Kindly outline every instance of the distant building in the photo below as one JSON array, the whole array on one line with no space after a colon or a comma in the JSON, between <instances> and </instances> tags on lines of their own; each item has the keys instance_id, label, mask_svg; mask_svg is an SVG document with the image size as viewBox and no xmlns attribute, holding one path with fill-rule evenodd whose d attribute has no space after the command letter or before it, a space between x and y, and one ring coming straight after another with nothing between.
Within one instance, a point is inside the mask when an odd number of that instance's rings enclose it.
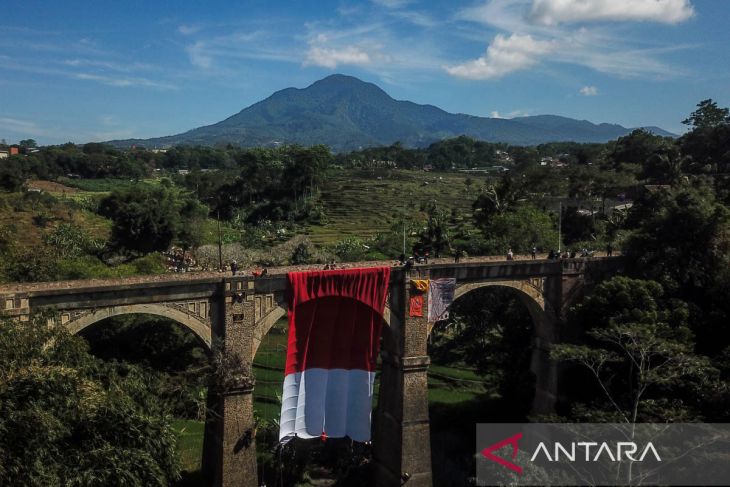
<instances>
[{"instance_id":1,"label":"distant building","mask_svg":"<svg viewBox=\"0 0 730 487\"><path fill-rule=\"evenodd\" d=\"M178 172L179 175L187 175L191 172L187 169L179 169Z\"/></svg>"},{"instance_id":2,"label":"distant building","mask_svg":"<svg viewBox=\"0 0 730 487\"><path fill-rule=\"evenodd\" d=\"M161 153L166 153L168 149L151 149L151 152L156 154Z\"/></svg>"},{"instance_id":3,"label":"distant building","mask_svg":"<svg viewBox=\"0 0 730 487\"><path fill-rule=\"evenodd\" d=\"M9 148L9 155L18 155L19 153L19 147L15 146Z\"/></svg>"},{"instance_id":4,"label":"distant building","mask_svg":"<svg viewBox=\"0 0 730 487\"><path fill-rule=\"evenodd\" d=\"M4 159L9 157L9 151L3 150L1 151L0 152L0 159Z\"/></svg>"},{"instance_id":5,"label":"distant building","mask_svg":"<svg viewBox=\"0 0 730 487\"><path fill-rule=\"evenodd\" d=\"M513 162L513 158L512 157L508 152L500 150L497 150L495 153L498 159L502 162L509 162L507 163Z\"/></svg>"}]
</instances>

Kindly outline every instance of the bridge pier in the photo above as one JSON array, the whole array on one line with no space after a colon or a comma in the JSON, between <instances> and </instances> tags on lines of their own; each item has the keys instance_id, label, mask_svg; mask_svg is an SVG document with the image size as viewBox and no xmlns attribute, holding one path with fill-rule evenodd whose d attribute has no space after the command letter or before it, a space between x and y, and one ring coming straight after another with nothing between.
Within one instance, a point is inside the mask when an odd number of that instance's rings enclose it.
<instances>
[{"instance_id":1,"label":"bridge pier","mask_svg":"<svg viewBox=\"0 0 730 487\"><path fill-rule=\"evenodd\" d=\"M214 487L256 487L258 483L256 453L256 431L254 419L253 396L254 381L251 369L252 364L253 332L255 325L253 291L249 290L248 281L231 281L225 280L223 284L222 297L218 311L213 321L218 336L222 338L221 355L218 365L218 371L209 390L208 404L212 406L207 419L204 443L204 467Z\"/></svg>"},{"instance_id":2,"label":"bridge pier","mask_svg":"<svg viewBox=\"0 0 730 487\"><path fill-rule=\"evenodd\" d=\"M400 270L398 277L391 280L390 299L390 327L384 327L383 337L382 368L379 401L376 413L373 452L375 466L373 484L384 487L406 485L410 487L428 487L432 485L427 373L430 360L427 354L427 340L429 328L426 318L410 318L406 311L410 296L409 275Z\"/></svg>"}]
</instances>

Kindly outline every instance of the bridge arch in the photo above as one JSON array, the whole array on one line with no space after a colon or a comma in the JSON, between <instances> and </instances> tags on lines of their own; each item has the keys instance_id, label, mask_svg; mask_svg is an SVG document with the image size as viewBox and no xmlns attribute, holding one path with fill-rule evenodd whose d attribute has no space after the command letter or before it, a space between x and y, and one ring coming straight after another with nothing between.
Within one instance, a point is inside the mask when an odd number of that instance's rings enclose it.
<instances>
[{"instance_id":1,"label":"bridge arch","mask_svg":"<svg viewBox=\"0 0 730 487\"><path fill-rule=\"evenodd\" d=\"M64 324L71 334L77 334L86 328L100 321L116 316L132 314L144 314L160 316L174 321L193 332L204 345L209 352L212 345L212 335L210 326L205 322L190 315L180 310L160 304L137 304L129 305L115 306L93 310Z\"/></svg>"},{"instance_id":2,"label":"bridge arch","mask_svg":"<svg viewBox=\"0 0 730 487\"><path fill-rule=\"evenodd\" d=\"M458 286L454 295L454 302L467 294L479 289L490 287L498 287L514 289L518 298L526 308L532 320L533 331L531 340L532 352L530 369L535 376L535 394L532 406L532 412L537 414L553 412L555 403L557 399L557 367L555 362L550 359L550 351L553 345L559 341L558 324L559 318L549 301L543 296L543 279L531 279L529 280L508 280L482 281L467 283ZM428 333L432 333L434 324L429 324Z\"/></svg>"},{"instance_id":3,"label":"bridge arch","mask_svg":"<svg viewBox=\"0 0 730 487\"><path fill-rule=\"evenodd\" d=\"M535 330L535 334L538 339L542 341L553 342L555 339L555 329L556 315L549 302L545 300L542 290L542 279L528 281L524 280L516 280L486 281L463 284L457 287L454 296L454 301L470 292L487 287L504 287L513 289L517 291L516 295L527 309L532 319ZM428 332L432 331L432 325Z\"/></svg>"},{"instance_id":4,"label":"bridge arch","mask_svg":"<svg viewBox=\"0 0 730 487\"><path fill-rule=\"evenodd\" d=\"M253 330L252 349L251 357L255 357L263 339L269 332L274 325L283 317L287 315L287 310L279 304L263 317L256 322Z\"/></svg>"}]
</instances>

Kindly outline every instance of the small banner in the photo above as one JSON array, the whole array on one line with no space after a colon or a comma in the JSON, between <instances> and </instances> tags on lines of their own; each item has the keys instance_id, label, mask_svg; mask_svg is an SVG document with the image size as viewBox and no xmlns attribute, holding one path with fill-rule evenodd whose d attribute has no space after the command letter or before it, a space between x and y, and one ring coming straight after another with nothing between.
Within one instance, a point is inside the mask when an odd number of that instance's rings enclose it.
<instances>
[{"instance_id":1,"label":"small banner","mask_svg":"<svg viewBox=\"0 0 730 487\"><path fill-rule=\"evenodd\" d=\"M410 317L424 317L423 311L424 303L424 294L419 294L417 295L413 295L410 297L409 314Z\"/></svg>"},{"instance_id":2,"label":"small banner","mask_svg":"<svg viewBox=\"0 0 730 487\"><path fill-rule=\"evenodd\" d=\"M427 279L413 279L412 278L411 283L417 291L424 292L428 291L429 285L429 280Z\"/></svg>"},{"instance_id":3,"label":"small banner","mask_svg":"<svg viewBox=\"0 0 730 487\"><path fill-rule=\"evenodd\" d=\"M456 279L454 278L439 279L431 280L428 289L428 321L433 323L439 321L449 318L449 308L454 299Z\"/></svg>"}]
</instances>

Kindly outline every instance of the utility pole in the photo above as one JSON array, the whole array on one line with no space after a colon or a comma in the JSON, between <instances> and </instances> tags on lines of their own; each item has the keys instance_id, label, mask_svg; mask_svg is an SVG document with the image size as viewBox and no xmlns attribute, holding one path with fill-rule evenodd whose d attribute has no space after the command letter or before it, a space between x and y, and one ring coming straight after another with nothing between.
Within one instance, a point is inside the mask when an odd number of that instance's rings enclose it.
<instances>
[{"instance_id":1,"label":"utility pole","mask_svg":"<svg viewBox=\"0 0 730 487\"><path fill-rule=\"evenodd\" d=\"M403 248L402 252L404 256L405 255L406 241L406 234L405 217L406 211L405 207L405 203L404 202L403 215L402 225L403 227Z\"/></svg>"},{"instance_id":2,"label":"utility pole","mask_svg":"<svg viewBox=\"0 0 730 487\"><path fill-rule=\"evenodd\" d=\"M222 250L222 237L220 221L220 213L218 209L217 211L217 218L218 240L218 247L219 267L219 271L223 271Z\"/></svg>"},{"instance_id":3,"label":"utility pole","mask_svg":"<svg viewBox=\"0 0 730 487\"><path fill-rule=\"evenodd\" d=\"M561 250L561 243L562 237L561 239L562 221L562 202L563 201L559 202L559 215L558 236L558 254L560 254Z\"/></svg>"}]
</instances>

